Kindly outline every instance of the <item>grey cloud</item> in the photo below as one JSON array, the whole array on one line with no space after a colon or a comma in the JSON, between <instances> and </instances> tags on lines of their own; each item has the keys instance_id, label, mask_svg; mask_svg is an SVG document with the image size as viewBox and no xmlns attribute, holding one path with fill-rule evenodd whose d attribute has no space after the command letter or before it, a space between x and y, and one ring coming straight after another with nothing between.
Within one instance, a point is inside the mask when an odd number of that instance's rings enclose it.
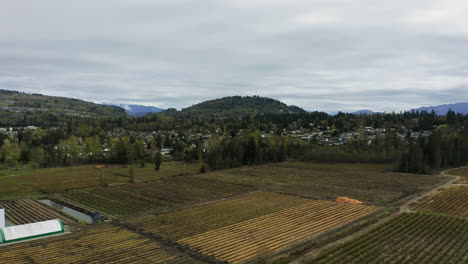
<instances>
[{"instance_id":1,"label":"grey cloud","mask_svg":"<svg viewBox=\"0 0 468 264\"><path fill-rule=\"evenodd\" d=\"M468 49L468 19L464 17L468 10L468 4L460 0L444 1L440 0L390 1L385 2L340 0L290 0L187 1L114 0L65 2L58 0L4 0L0 13L0 88L80 98L97 102L140 103L162 107L182 108L198 102L223 96L258 94L271 97L312 110L332 111L368 108L378 111L397 111L427 105L468 101Z\"/></svg>"}]
</instances>

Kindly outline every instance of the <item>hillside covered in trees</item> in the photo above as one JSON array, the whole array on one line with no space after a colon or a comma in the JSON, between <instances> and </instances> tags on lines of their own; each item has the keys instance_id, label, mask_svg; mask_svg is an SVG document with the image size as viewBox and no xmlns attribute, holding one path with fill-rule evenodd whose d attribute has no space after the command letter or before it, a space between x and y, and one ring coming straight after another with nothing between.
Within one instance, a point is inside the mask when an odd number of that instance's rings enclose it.
<instances>
[{"instance_id":1,"label":"hillside covered in trees","mask_svg":"<svg viewBox=\"0 0 468 264\"><path fill-rule=\"evenodd\" d=\"M31 164L41 167L95 163L111 163L154 162L162 151L172 159L199 162L203 170L227 168L293 159L324 162L359 162L394 163L396 170L404 172L433 173L443 168L460 166L468 163L468 116L450 111L441 117L434 112L377 113L365 115L341 113L332 116L322 112L307 112L300 108L287 105L277 100L259 97L228 97L204 102L179 111L172 109L139 117L128 116L122 108L94 104L80 100L4 91L0 100L0 166L13 167Z\"/></svg>"},{"instance_id":2,"label":"hillside covered in trees","mask_svg":"<svg viewBox=\"0 0 468 264\"><path fill-rule=\"evenodd\" d=\"M127 115L124 109L114 106L103 105L72 98L59 97L25 93L0 89L0 126L25 126L29 125L42 126L50 125L55 126L59 123L64 121L73 117L104 117L113 118L125 116Z\"/></svg>"},{"instance_id":3,"label":"hillside covered in trees","mask_svg":"<svg viewBox=\"0 0 468 264\"><path fill-rule=\"evenodd\" d=\"M184 116L202 115L218 117L226 117L241 116L257 114L269 114L292 113L305 113L305 110L296 106L289 106L284 103L277 100L265 97L253 96L233 96L223 98L205 101L201 103L182 109L180 113Z\"/></svg>"}]
</instances>

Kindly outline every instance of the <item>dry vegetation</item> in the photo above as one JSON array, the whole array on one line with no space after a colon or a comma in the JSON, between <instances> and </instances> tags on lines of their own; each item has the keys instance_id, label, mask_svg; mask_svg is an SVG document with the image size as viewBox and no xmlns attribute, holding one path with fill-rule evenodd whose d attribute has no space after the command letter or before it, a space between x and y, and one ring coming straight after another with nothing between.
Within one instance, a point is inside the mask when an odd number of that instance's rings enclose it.
<instances>
[{"instance_id":1,"label":"dry vegetation","mask_svg":"<svg viewBox=\"0 0 468 264\"><path fill-rule=\"evenodd\" d=\"M211 255L221 260L231 263L242 263L255 261L259 258L287 250L297 245L315 238L320 235L376 211L376 207L363 205L321 200L314 200L287 195L267 192L257 192L234 198L172 212L130 220L129 223L140 231L173 240L205 255Z\"/></svg>"},{"instance_id":2,"label":"dry vegetation","mask_svg":"<svg viewBox=\"0 0 468 264\"><path fill-rule=\"evenodd\" d=\"M344 164L325 164L294 162L281 163L244 167L198 175L200 178L237 184L241 184L271 190L297 194L319 199L334 199L339 196L344 196L360 200L365 203L384 204L394 202L404 197L430 188L444 181L444 177L433 175L421 175L381 172L388 165Z\"/></svg>"},{"instance_id":3,"label":"dry vegetation","mask_svg":"<svg viewBox=\"0 0 468 264\"><path fill-rule=\"evenodd\" d=\"M35 200L30 199L5 200L0 201L0 207L5 209L6 218L11 224L16 225L31 223L35 222L48 220L60 218L65 224L70 224L75 223L73 220L61 214L49 207Z\"/></svg>"},{"instance_id":4,"label":"dry vegetation","mask_svg":"<svg viewBox=\"0 0 468 264\"><path fill-rule=\"evenodd\" d=\"M250 191L252 188L226 183L215 182L194 178L190 176L178 176L157 181L118 185L105 187L100 187L72 190L62 193L56 196L72 200L86 206L93 208L97 211L116 216L135 216L143 213L147 213L151 212L155 213L181 206L214 200Z\"/></svg>"},{"instance_id":5,"label":"dry vegetation","mask_svg":"<svg viewBox=\"0 0 468 264\"><path fill-rule=\"evenodd\" d=\"M161 214L135 219L129 222L140 230L150 233L157 233L173 240L177 240L182 238L199 234L211 230L223 227L264 215L301 204L311 201L308 199L287 195L265 192L256 192L233 198L211 203L205 205L168 213Z\"/></svg>"},{"instance_id":6,"label":"dry vegetation","mask_svg":"<svg viewBox=\"0 0 468 264\"><path fill-rule=\"evenodd\" d=\"M468 184L468 167L463 167L465 168L460 168L452 170L449 171L449 174L458 176L461 178L455 183L464 184Z\"/></svg>"},{"instance_id":7,"label":"dry vegetation","mask_svg":"<svg viewBox=\"0 0 468 264\"><path fill-rule=\"evenodd\" d=\"M133 232L106 224L101 224L88 227L80 232L42 239L34 241L0 247L0 254L2 263L16 264L35 263L52 263L56 264L63 263L137 263L135 264L150 263L198 263L198 262L186 256L172 254L151 240L141 237Z\"/></svg>"},{"instance_id":8,"label":"dry vegetation","mask_svg":"<svg viewBox=\"0 0 468 264\"><path fill-rule=\"evenodd\" d=\"M444 189L424 198L409 207L414 210L418 210L441 213L459 216L468 217L468 186L451 186Z\"/></svg>"},{"instance_id":9,"label":"dry vegetation","mask_svg":"<svg viewBox=\"0 0 468 264\"><path fill-rule=\"evenodd\" d=\"M207 255L212 255L219 259L232 263L244 263L253 261L257 261L260 257L268 256L277 253L314 238L326 232L369 214L375 210L375 207L355 204L340 203L322 200L312 200L306 203L248 220L179 240L180 243L187 244L191 248Z\"/></svg>"}]
</instances>

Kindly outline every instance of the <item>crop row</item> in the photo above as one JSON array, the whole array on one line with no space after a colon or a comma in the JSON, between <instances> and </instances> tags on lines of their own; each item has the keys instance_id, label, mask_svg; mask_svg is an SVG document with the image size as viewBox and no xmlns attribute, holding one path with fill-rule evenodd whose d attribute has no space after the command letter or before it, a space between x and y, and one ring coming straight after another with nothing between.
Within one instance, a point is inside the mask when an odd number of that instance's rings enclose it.
<instances>
[{"instance_id":1,"label":"crop row","mask_svg":"<svg viewBox=\"0 0 468 264\"><path fill-rule=\"evenodd\" d=\"M179 242L188 246L207 255L212 255L219 259L233 263L244 263L254 261L260 257L273 254L287 249L293 246L312 239L326 232L364 216L375 210L375 207L355 204L350 204L319 200L315 200L283 210L234 224L197 235L179 240Z\"/></svg>"},{"instance_id":2,"label":"crop row","mask_svg":"<svg viewBox=\"0 0 468 264\"><path fill-rule=\"evenodd\" d=\"M378 203L376 204L394 202L406 196L428 189L445 180L443 177L435 175L426 176L409 174L389 173L352 170L354 171L339 171L328 169L318 169L308 168L307 163L302 167L298 165L291 167L289 163L277 163L272 165L251 166L197 175L197 177L218 181L248 185L276 191L283 191L302 195L320 199L327 198L335 198L339 196L347 196L367 202Z\"/></svg>"},{"instance_id":3,"label":"crop row","mask_svg":"<svg viewBox=\"0 0 468 264\"><path fill-rule=\"evenodd\" d=\"M70 224L75 222L67 217L57 212L51 208L37 201L30 199L18 199L16 200L6 200L0 201L0 208L4 208L5 210L6 217L11 224L17 225L60 218L66 224Z\"/></svg>"},{"instance_id":4,"label":"crop row","mask_svg":"<svg viewBox=\"0 0 468 264\"><path fill-rule=\"evenodd\" d=\"M415 204L411 206L412 209L426 211L444 213L448 214L461 216L468 217L468 186L452 186L447 188L446 188L433 195L426 197Z\"/></svg>"},{"instance_id":5,"label":"crop row","mask_svg":"<svg viewBox=\"0 0 468 264\"><path fill-rule=\"evenodd\" d=\"M81 232L63 235L14 245L6 246L0 248L0 254L4 263L196 263L188 257L178 257L171 255L157 244L130 231L109 225L105 224L101 225L91 226Z\"/></svg>"},{"instance_id":6,"label":"crop row","mask_svg":"<svg viewBox=\"0 0 468 264\"><path fill-rule=\"evenodd\" d=\"M170 239L175 240L191 236L247 220L257 217L302 204L310 201L310 199L268 192L255 192L234 198L211 203L178 211L160 214L131 220L130 223L145 232L162 234Z\"/></svg>"},{"instance_id":7,"label":"crop row","mask_svg":"<svg viewBox=\"0 0 468 264\"><path fill-rule=\"evenodd\" d=\"M459 176L459 180L455 182L459 184L468 184L468 167L464 167L455 169L449 171L449 174Z\"/></svg>"},{"instance_id":8,"label":"crop row","mask_svg":"<svg viewBox=\"0 0 468 264\"><path fill-rule=\"evenodd\" d=\"M73 190L62 193L58 195L105 213L117 216L132 216L148 212L158 212L184 205L217 199L251 190L251 188L225 183L215 183L189 176L182 176L151 182L118 185L106 187L101 187Z\"/></svg>"},{"instance_id":9,"label":"crop row","mask_svg":"<svg viewBox=\"0 0 468 264\"><path fill-rule=\"evenodd\" d=\"M428 213L408 213L402 215L383 225L375 228L369 232L355 239L324 252L310 263L318 264L321 263L466 263L468 260L468 242L465 237L468 237L468 220L463 218L430 214Z\"/></svg>"}]
</instances>

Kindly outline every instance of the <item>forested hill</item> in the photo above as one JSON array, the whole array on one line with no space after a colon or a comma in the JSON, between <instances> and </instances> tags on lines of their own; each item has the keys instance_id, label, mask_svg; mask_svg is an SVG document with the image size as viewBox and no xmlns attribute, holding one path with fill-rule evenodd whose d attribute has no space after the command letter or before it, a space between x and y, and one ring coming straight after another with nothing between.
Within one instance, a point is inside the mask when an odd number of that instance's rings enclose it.
<instances>
[{"instance_id":1,"label":"forested hill","mask_svg":"<svg viewBox=\"0 0 468 264\"><path fill-rule=\"evenodd\" d=\"M77 99L49 96L38 94L32 94L0 89L0 126L11 126L34 125L41 126L53 120L56 122L71 116L78 117L118 117L127 115L124 109L114 106L102 105Z\"/></svg>"},{"instance_id":2,"label":"forested hill","mask_svg":"<svg viewBox=\"0 0 468 264\"><path fill-rule=\"evenodd\" d=\"M257 114L270 114L293 113L305 113L305 110L296 106L289 106L277 100L269 98L256 96L234 96L228 97L206 101L181 110L182 115L199 115L222 116L239 116Z\"/></svg>"}]
</instances>

